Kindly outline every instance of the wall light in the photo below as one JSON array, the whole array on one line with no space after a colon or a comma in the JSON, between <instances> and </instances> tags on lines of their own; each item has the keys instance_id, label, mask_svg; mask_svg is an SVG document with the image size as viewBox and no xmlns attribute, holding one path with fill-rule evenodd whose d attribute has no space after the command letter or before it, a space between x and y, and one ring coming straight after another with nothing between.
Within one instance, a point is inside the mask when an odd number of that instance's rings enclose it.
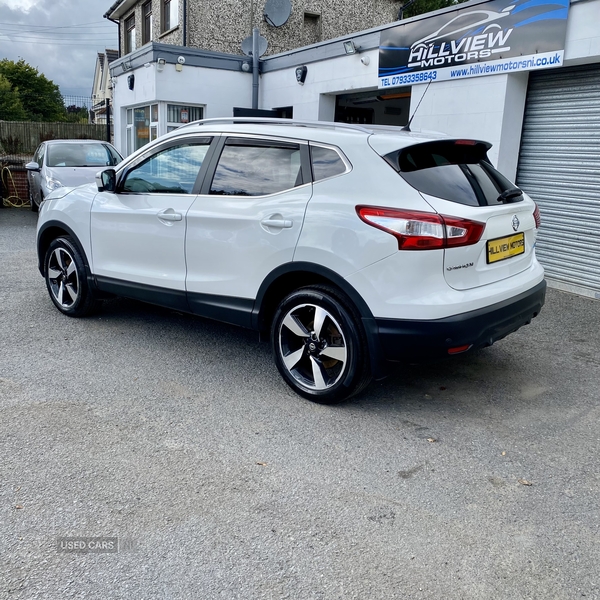
<instances>
[{"instance_id":1,"label":"wall light","mask_svg":"<svg viewBox=\"0 0 600 600\"><path fill-rule=\"evenodd\" d=\"M166 61L164 58L158 58L157 63L157 70L158 72L162 72L163 71L165 67Z\"/></svg>"},{"instance_id":2,"label":"wall light","mask_svg":"<svg viewBox=\"0 0 600 600\"><path fill-rule=\"evenodd\" d=\"M344 50L346 55L351 55L359 53L361 49L360 46L356 46L352 40L348 40L348 41L343 42Z\"/></svg>"},{"instance_id":3,"label":"wall light","mask_svg":"<svg viewBox=\"0 0 600 600\"><path fill-rule=\"evenodd\" d=\"M297 82L301 85L303 85L306 79L308 68L307 70L307 66L303 65L305 66L297 67L295 71Z\"/></svg>"}]
</instances>

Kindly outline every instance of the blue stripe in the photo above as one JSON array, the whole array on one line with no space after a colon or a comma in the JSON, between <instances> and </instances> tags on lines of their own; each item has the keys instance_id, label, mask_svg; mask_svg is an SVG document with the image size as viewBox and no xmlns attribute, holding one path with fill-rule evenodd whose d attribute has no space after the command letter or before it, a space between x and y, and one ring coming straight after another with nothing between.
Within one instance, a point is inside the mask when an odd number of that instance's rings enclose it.
<instances>
[{"instance_id":1,"label":"blue stripe","mask_svg":"<svg viewBox=\"0 0 600 600\"><path fill-rule=\"evenodd\" d=\"M548 20L566 20L568 15L568 8L564 8L558 10L552 11L535 16L515 24L515 28L530 24L536 22Z\"/></svg>"}]
</instances>

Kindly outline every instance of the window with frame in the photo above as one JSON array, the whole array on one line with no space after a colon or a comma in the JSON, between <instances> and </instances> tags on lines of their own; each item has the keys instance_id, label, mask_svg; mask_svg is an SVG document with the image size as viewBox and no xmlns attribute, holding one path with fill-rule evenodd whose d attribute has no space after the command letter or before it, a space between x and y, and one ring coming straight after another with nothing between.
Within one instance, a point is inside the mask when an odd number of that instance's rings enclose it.
<instances>
[{"instance_id":1,"label":"window with frame","mask_svg":"<svg viewBox=\"0 0 600 600\"><path fill-rule=\"evenodd\" d=\"M142 18L143 22L142 39L142 44L146 44L152 40L153 34L152 4L151 0L142 5Z\"/></svg>"},{"instance_id":2,"label":"window with frame","mask_svg":"<svg viewBox=\"0 0 600 600\"><path fill-rule=\"evenodd\" d=\"M203 107L168 104L167 107L167 133L179 127L180 125L203 119Z\"/></svg>"},{"instance_id":3,"label":"window with frame","mask_svg":"<svg viewBox=\"0 0 600 600\"><path fill-rule=\"evenodd\" d=\"M229 138L226 142L218 163L209 194L240 196L257 196L273 194L291 189L302 184L301 156L299 144L270 140L266 141L241 138Z\"/></svg>"},{"instance_id":4,"label":"window with frame","mask_svg":"<svg viewBox=\"0 0 600 600\"><path fill-rule=\"evenodd\" d=\"M311 158L311 164L314 182L340 175L347 171L347 166L335 149L318 146L310 145Z\"/></svg>"},{"instance_id":5,"label":"window with frame","mask_svg":"<svg viewBox=\"0 0 600 600\"><path fill-rule=\"evenodd\" d=\"M174 28L178 25L179 10L178 9L178 0L162 0L161 8L162 12L162 32L166 32Z\"/></svg>"},{"instance_id":6,"label":"window with frame","mask_svg":"<svg viewBox=\"0 0 600 600\"><path fill-rule=\"evenodd\" d=\"M127 54L135 51L136 47L136 38L135 19L135 15L131 15L130 17L125 20L125 53Z\"/></svg>"},{"instance_id":7,"label":"window with frame","mask_svg":"<svg viewBox=\"0 0 600 600\"><path fill-rule=\"evenodd\" d=\"M211 138L203 138L193 142L167 148L150 157L145 161L131 170L126 176L123 186L122 191L128 193L192 194L201 167L211 142Z\"/></svg>"},{"instance_id":8,"label":"window with frame","mask_svg":"<svg viewBox=\"0 0 600 600\"><path fill-rule=\"evenodd\" d=\"M158 137L158 104L155 104L132 108L127 109L127 116L126 151L128 155L150 142Z\"/></svg>"}]
</instances>

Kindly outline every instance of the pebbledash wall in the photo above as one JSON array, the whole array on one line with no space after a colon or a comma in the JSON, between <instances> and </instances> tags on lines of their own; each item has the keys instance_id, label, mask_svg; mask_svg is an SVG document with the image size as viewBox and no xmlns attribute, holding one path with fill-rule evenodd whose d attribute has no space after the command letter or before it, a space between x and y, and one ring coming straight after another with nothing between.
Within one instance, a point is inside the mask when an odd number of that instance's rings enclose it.
<instances>
[{"instance_id":1,"label":"pebbledash wall","mask_svg":"<svg viewBox=\"0 0 600 600\"><path fill-rule=\"evenodd\" d=\"M456 137L484 139L494 144L488 156L510 179L524 178L536 193L531 193L540 206L548 237L541 236L538 246L553 286L600 298L600 154L600 11L600 0L570 0L563 60L559 68L486 75L381 89L379 67L381 41L398 22L265 58L261 62L259 109L293 109L294 120L335 120L341 105L354 102L350 120L365 106L374 108L373 115L384 114L383 107L390 103L389 115L382 122L403 125L419 106L410 129L440 131ZM253 75L242 70L249 57L196 50L163 44L151 43L112 64L116 146L128 154L127 135L136 124L127 123L128 109L155 104L157 121L149 121L159 136L175 125L167 119L174 106L194 108L183 115L196 114L204 118L233 116L234 107L251 107ZM569 154L579 143L576 135L571 149L563 153L571 157L571 163L565 168L560 158L563 154L560 144L551 134L562 116L575 112L582 117L572 131L583 132L587 145L583 156ZM556 189L565 184L564 197L557 198L555 192L529 183L529 163L555 161L533 176L541 180L556 173ZM535 88L543 90L549 85L557 85L557 91L542 107L552 117L545 128L536 124ZM577 221L563 228L575 204L584 233L578 232L563 244L563 229L579 226ZM522 143L529 126L533 132L527 151L540 154L524 161L520 154ZM400 22L409 25L456 11L451 8ZM586 76L585 93L571 90L573 78L580 78ZM567 250L562 260L552 262L553 249L559 244ZM458 5L462 8L484 9L490 2L475 1ZM568 192L578 181L586 182L580 198ZM360 51L347 56L343 42L351 40ZM302 84L297 81L296 69L306 66L306 78ZM555 75L563 73L564 89L552 81ZM544 149L553 143L556 151L544 157ZM184 57L184 65L178 65L177 57Z\"/></svg>"}]
</instances>

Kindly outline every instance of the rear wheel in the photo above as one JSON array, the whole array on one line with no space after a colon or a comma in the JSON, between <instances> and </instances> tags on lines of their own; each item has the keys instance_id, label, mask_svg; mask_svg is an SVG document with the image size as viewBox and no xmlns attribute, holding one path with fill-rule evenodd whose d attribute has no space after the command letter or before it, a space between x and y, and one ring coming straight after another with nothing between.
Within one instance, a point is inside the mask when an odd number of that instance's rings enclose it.
<instances>
[{"instance_id":1,"label":"rear wheel","mask_svg":"<svg viewBox=\"0 0 600 600\"><path fill-rule=\"evenodd\" d=\"M80 253L69 237L65 236L52 241L46 253L44 265L46 285L53 303L63 314L73 317L81 317L91 314L97 307L99 303L93 295L88 285L83 259Z\"/></svg>"},{"instance_id":2,"label":"rear wheel","mask_svg":"<svg viewBox=\"0 0 600 600\"><path fill-rule=\"evenodd\" d=\"M284 299L279 306L273 320L271 335L275 362L286 383L301 396L318 403L329 404L340 402L360 392L371 381L366 340L357 312L346 298L333 287L316 285L295 291Z\"/></svg>"}]
</instances>

